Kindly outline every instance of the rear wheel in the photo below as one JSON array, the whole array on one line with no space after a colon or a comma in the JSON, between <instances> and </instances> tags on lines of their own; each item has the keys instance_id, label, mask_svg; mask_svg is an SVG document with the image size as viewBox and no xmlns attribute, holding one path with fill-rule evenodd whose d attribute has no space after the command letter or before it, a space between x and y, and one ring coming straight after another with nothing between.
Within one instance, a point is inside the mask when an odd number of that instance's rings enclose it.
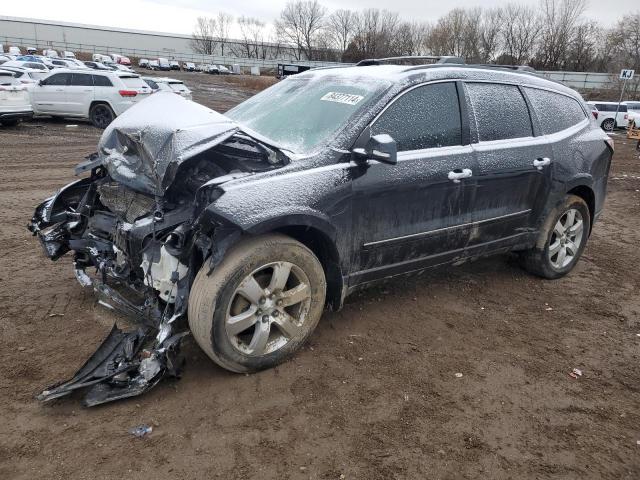
<instances>
[{"instance_id":1,"label":"rear wheel","mask_svg":"<svg viewBox=\"0 0 640 480\"><path fill-rule=\"evenodd\" d=\"M90 114L90 119L94 126L104 129L112 122L115 117L115 113L113 111L108 105L103 103L99 103L94 105L91 109Z\"/></svg>"},{"instance_id":2,"label":"rear wheel","mask_svg":"<svg viewBox=\"0 0 640 480\"><path fill-rule=\"evenodd\" d=\"M602 129L608 132L612 132L613 131L615 127L615 123L614 119L610 118L604 120L601 125Z\"/></svg>"},{"instance_id":3,"label":"rear wheel","mask_svg":"<svg viewBox=\"0 0 640 480\"><path fill-rule=\"evenodd\" d=\"M591 222L589 208L583 199L574 195L567 195L564 202L550 213L541 230L535 248L521 253L523 267L529 272L544 278L553 279L561 277L570 272L576 265L586 245L590 230Z\"/></svg>"},{"instance_id":4,"label":"rear wheel","mask_svg":"<svg viewBox=\"0 0 640 480\"><path fill-rule=\"evenodd\" d=\"M272 234L244 240L230 250L209 276L209 266L206 261L198 274L192 287L189 301L189 324L194 338L208 356L222 367L235 372L251 372L275 366L294 354L315 329L324 308L326 289L325 275L320 262L308 248L285 235Z\"/></svg>"}]
</instances>

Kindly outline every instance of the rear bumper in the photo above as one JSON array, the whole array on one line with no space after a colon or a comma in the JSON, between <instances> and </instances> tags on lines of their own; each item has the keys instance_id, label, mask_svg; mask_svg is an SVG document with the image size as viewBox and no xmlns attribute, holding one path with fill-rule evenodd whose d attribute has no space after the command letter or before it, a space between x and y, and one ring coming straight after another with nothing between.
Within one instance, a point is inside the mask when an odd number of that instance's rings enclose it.
<instances>
[{"instance_id":1,"label":"rear bumper","mask_svg":"<svg viewBox=\"0 0 640 480\"><path fill-rule=\"evenodd\" d=\"M23 110L21 111L14 111L6 112L0 111L0 120L27 119L31 119L33 116L33 110Z\"/></svg>"}]
</instances>

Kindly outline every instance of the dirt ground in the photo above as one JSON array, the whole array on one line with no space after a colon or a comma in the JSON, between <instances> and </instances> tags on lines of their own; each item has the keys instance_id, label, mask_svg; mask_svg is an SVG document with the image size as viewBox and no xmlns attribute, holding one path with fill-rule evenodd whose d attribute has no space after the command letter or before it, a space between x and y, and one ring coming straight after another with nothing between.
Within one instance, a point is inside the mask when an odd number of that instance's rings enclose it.
<instances>
[{"instance_id":1,"label":"dirt ground","mask_svg":"<svg viewBox=\"0 0 640 480\"><path fill-rule=\"evenodd\" d=\"M524 273L508 255L378 286L350 297L341 313L326 312L309 344L294 359L272 370L247 376L228 373L214 365L190 339L186 342L187 368L181 381L166 381L142 397L91 409L82 408L76 396L41 405L32 398L45 386L72 374L107 334L116 317L97 304L92 294L77 285L68 257L52 264L25 228L34 205L74 178L72 167L94 150L101 131L81 122L40 120L0 130L0 366L0 479L8 479L368 479L640 479L640 159L630 142L618 134L605 212L595 228L584 255L574 272L561 280L547 282ZM252 94L236 80L184 73L198 100L222 111ZM142 423L154 426L152 434L136 439L127 430ZM585 373L579 380L568 376L574 367Z\"/></svg>"}]
</instances>

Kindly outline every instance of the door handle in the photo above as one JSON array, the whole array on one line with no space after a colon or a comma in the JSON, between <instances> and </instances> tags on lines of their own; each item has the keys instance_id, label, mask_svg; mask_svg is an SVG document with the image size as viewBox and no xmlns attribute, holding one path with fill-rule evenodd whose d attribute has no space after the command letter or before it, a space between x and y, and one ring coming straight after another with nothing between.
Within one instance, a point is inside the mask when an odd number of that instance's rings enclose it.
<instances>
[{"instance_id":1,"label":"door handle","mask_svg":"<svg viewBox=\"0 0 640 480\"><path fill-rule=\"evenodd\" d=\"M62 92L65 90L61 89L55 89L56 92Z\"/></svg>"},{"instance_id":2,"label":"door handle","mask_svg":"<svg viewBox=\"0 0 640 480\"><path fill-rule=\"evenodd\" d=\"M461 179L463 178L467 178L472 176L472 169L468 169L464 168L466 169L456 169L448 173L448 179L453 181L455 183L460 183Z\"/></svg>"},{"instance_id":3,"label":"door handle","mask_svg":"<svg viewBox=\"0 0 640 480\"><path fill-rule=\"evenodd\" d=\"M551 162L550 158L544 157L546 158L539 158L534 160L533 162L533 166L535 166L538 170L542 170L544 166L548 166Z\"/></svg>"}]
</instances>

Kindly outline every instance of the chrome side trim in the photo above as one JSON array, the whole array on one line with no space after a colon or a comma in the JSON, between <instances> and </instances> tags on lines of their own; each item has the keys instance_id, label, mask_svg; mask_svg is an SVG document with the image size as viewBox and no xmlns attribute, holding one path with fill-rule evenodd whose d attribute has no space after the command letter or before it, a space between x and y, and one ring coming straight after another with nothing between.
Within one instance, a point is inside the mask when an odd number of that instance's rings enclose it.
<instances>
[{"instance_id":1,"label":"chrome side trim","mask_svg":"<svg viewBox=\"0 0 640 480\"><path fill-rule=\"evenodd\" d=\"M512 213L500 216L474 222L470 222L453 226L413 234L370 242L364 243L363 246L364 248L413 238L417 238L431 235L447 231L486 223L508 218L527 214L531 212L531 209L527 209L522 211Z\"/></svg>"}]
</instances>

